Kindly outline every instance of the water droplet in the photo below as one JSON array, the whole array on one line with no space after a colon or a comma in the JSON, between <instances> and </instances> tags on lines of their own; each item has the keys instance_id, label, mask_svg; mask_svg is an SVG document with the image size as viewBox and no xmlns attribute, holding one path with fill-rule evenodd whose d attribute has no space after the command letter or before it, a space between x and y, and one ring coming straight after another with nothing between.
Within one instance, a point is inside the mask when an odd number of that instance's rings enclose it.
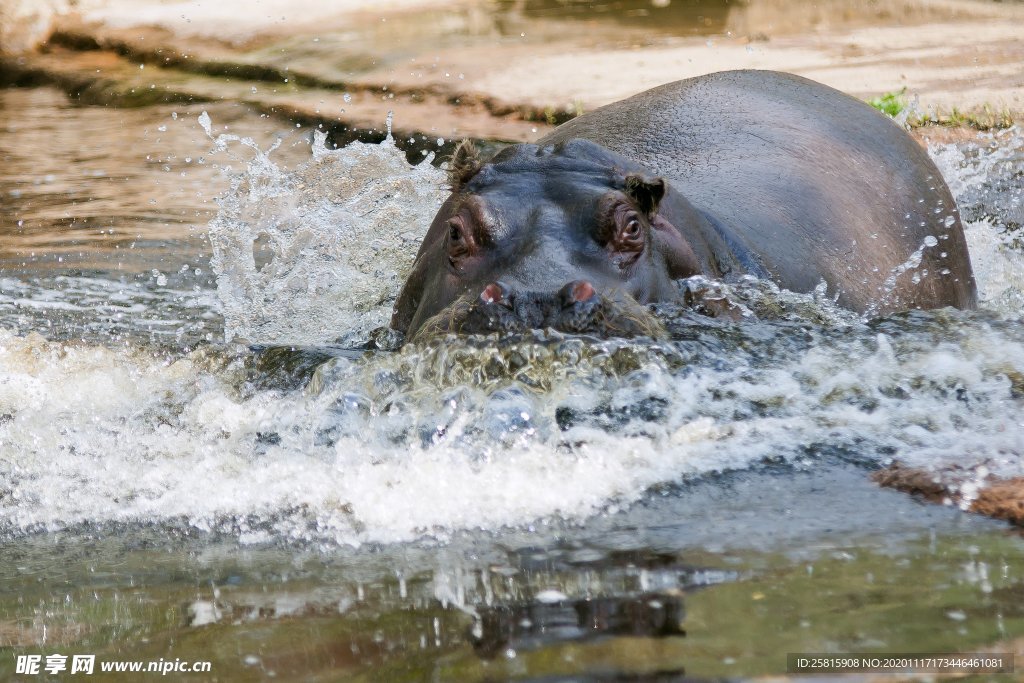
<instances>
[{"instance_id":1,"label":"water droplet","mask_svg":"<svg viewBox=\"0 0 1024 683\"><path fill-rule=\"evenodd\" d=\"M349 103L352 101L352 97L350 93L346 92L345 92L342 97L344 102Z\"/></svg>"},{"instance_id":2,"label":"water droplet","mask_svg":"<svg viewBox=\"0 0 1024 683\"><path fill-rule=\"evenodd\" d=\"M198 121L201 126L204 130L208 136L212 136L212 125L211 118L205 110L199 115Z\"/></svg>"},{"instance_id":3,"label":"water droplet","mask_svg":"<svg viewBox=\"0 0 1024 683\"><path fill-rule=\"evenodd\" d=\"M933 247L938 244L938 240L934 236L928 235L923 240L925 245L929 247Z\"/></svg>"},{"instance_id":4,"label":"water droplet","mask_svg":"<svg viewBox=\"0 0 1024 683\"><path fill-rule=\"evenodd\" d=\"M546 604L552 604L569 600L568 596L564 593L555 589L545 589L536 594L535 598L538 602Z\"/></svg>"}]
</instances>

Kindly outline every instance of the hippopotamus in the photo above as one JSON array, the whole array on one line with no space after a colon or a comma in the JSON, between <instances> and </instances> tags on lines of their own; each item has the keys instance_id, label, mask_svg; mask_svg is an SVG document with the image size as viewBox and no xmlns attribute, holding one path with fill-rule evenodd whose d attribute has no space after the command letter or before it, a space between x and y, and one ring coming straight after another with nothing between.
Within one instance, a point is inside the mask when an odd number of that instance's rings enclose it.
<instances>
[{"instance_id":1,"label":"hippopotamus","mask_svg":"<svg viewBox=\"0 0 1024 683\"><path fill-rule=\"evenodd\" d=\"M748 70L715 73L663 85L574 118L533 144L515 144L484 160L470 142L457 147L449 166L450 193L431 224L395 306L390 326L411 339L444 332L510 332L549 327L570 332L625 336L656 333L659 326L645 305L678 297L675 280L699 275L728 281L752 274L795 292L826 291L840 306L873 316L911 309L977 306L976 287L957 206L936 165L900 125L859 100L811 80L785 73Z\"/></svg>"}]
</instances>

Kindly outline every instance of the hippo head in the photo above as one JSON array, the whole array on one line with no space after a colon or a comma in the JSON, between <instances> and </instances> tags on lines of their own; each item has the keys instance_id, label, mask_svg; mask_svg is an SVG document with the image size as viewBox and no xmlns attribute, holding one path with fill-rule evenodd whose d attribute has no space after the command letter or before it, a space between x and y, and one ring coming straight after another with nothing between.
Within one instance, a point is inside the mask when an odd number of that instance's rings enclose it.
<instances>
[{"instance_id":1,"label":"hippo head","mask_svg":"<svg viewBox=\"0 0 1024 683\"><path fill-rule=\"evenodd\" d=\"M512 332L549 327L569 332L613 336L655 335L661 330L658 321L641 305L674 296L673 279L700 271L692 252L658 208L667 191L665 182L632 162L590 141L574 140L550 147L525 144L505 148L489 161L482 161L471 144L464 143L454 152L449 173L452 193L436 215L394 309L391 325L412 340L447 332L477 333Z\"/></svg>"}]
</instances>

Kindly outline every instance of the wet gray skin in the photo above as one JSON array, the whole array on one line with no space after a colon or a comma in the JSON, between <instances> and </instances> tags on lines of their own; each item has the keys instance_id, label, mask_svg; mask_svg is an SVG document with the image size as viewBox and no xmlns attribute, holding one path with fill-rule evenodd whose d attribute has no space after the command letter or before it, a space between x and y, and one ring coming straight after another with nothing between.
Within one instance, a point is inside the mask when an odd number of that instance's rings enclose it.
<instances>
[{"instance_id":1,"label":"wet gray skin","mask_svg":"<svg viewBox=\"0 0 1024 683\"><path fill-rule=\"evenodd\" d=\"M669 299L677 292L671 280L699 273L711 259L709 251L701 263L660 209L666 194L666 183L628 160L588 141L576 140L548 146L518 145L502 151L491 161L482 165L471 145L461 146L452 160L452 195L438 213L396 305L392 326L414 338L446 332L476 333L509 332L548 327L568 332L620 336L657 335L662 327L642 304ZM700 219L687 204L675 196L672 214Z\"/></svg>"},{"instance_id":2,"label":"wet gray skin","mask_svg":"<svg viewBox=\"0 0 1024 683\"><path fill-rule=\"evenodd\" d=\"M641 305L673 298L670 280L697 274L719 279L751 274L798 293L824 288L840 306L869 315L948 306L975 308L976 287L956 205L935 164L906 132L862 102L810 80L767 71L732 71L667 84L581 116L559 127L536 145L515 145L484 164L469 145L458 148L451 163L452 194L436 215L397 303L391 326L413 339L444 332L503 332L545 325L566 331L628 336L657 329Z\"/></svg>"}]
</instances>

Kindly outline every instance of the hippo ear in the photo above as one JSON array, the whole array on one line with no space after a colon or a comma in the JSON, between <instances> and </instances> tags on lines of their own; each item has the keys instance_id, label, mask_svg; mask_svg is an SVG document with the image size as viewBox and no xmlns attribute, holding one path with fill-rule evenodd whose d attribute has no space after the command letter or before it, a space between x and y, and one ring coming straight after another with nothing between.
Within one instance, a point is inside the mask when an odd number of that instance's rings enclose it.
<instances>
[{"instance_id":1,"label":"hippo ear","mask_svg":"<svg viewBox=\"0 0 1024 683\"><path fill-rule=\"evenodd\" d=\"M472 140L465 139L455 149L449 162L448 179L452 190L458 190L478 172L481 166L481 162L478 150Z\"/></svg>"},{"instance_id":2,"label":"hippo ear","mask_svg":"<svg viewBox=\"0 0 1024 683\"><path fill-rule=\"evenodd\" d=\"M652 177L642 174L635 173L625 176L625 193L634 200L640 210L650 217L657 211L658 205L666 192L666 185L664 179L659 177Z\"/></svg>"}]
</instances>

